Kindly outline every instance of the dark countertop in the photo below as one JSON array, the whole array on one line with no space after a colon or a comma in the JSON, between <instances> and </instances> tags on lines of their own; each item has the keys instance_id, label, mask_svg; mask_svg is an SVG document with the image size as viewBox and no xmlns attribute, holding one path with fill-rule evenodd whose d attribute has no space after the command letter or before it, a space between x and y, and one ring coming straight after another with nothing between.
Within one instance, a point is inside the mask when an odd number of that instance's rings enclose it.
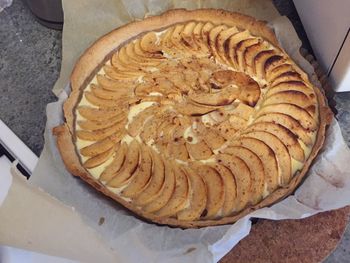
<instances>
[{"instance_id":1,"label":"dark countertop","mask_svg":"<svg viewBox=\"0 0 350 263\"><path fill-rule=\"evenodd\" d=\"M44 143L43 134L46 120L45 111L46 105L56 99L51 91L55 82L59 75L61 59L61 32L45 28L37 22L25 4L20 0L14 0L12 6L0 12L0 119L6 123L33 151L36 155L40 154ZM337 93L335 97L338 112L337 116L346 142L350 146L350 93ZM294 25L303 43L303 47L312 52L305 33L292 1L274 0L276 6L282 15L287 15ZM349 262L350 254L350 228L348 227L346 234L335 252L325 262Z\"/></svg>"}]
</instances>

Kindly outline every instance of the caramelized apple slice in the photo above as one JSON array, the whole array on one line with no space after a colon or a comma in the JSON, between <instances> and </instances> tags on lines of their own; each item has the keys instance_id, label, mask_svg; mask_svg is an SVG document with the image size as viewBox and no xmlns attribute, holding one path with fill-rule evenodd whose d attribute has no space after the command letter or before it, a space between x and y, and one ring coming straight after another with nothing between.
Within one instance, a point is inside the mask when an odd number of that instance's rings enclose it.
<instances>
[{"instance_id":1,"label":"caramelized apple slice","mask_svg":"<svg viewBox=\"0 0 350 263\"><path fill-rule=\"evenodd\" d=\"M152 213L159 210L160 209L166 205L171 197L172 197L175 190L175 181L174 164L170 163L171 162L164 161L165 169L164 176L165 174L164 182L163 187L162 185L161 191L158 197L151 202L141 208L146 212L151 213Z\"/></svg>"},{"instance_id":2,"label":"caramelized apple slice","mask_svg":"<svg viewBox=\"0 0 350 263\"><path fill-rule=\"evenodd\" d=\"M175 189L170 199L166 204L166 205L156 212L156 215L160 217L167 217L175 215L180 211L184 209L189 198L189 184L188 179L185 173L178 166L174 166L175 178Z\"/></svg>"},{"instance_id":3,"label":"caramelized apple slice","mask_svg":"<svg viewBox=\"0 0 350 263\"><path fill-rule=\"evenodd\" d=\"M96 77L98 85L107 90L114 91L118 91L121 89L123 89L128 87L132 87L133 83L132 81L124 81L111 79L103 75L99 74L98 73Z\"/></svg>"},{"instance_id":4,"label":"caramelized apple slice","mask_svg":"<svg viewBox=\"0 0 350 263\"><path fill-rule=\"evenodd\" d=\"M161 51L161 47L158 42L159 42L156 33L152 32L149 32L142 37L140 42L140 46L145 52L154 53Z\"/></svg>"},{"instance_id":5,"label":"caramelized apple slice","mask_svg":"<svg viewBox=\"0 0 350 263\"><path fill-rule=\"evenodd\" d=\"M239 43L247 39L252 39L252 35L251 37L249 30L245 30L231 36L228 41L228 55L230 63L235 69L239 69L239 67L236 50Z\"/></svg>"},{"instance_id":6,"label":"caramelized apple slice","mask_svg":"<svg viewBox=\"0 0 350 263\"><path fill-rule=\"evenodd\" d=\"M315 131L317 128L317 122L307 111L300 107L292 104L282 103L278 103L280 104L267 105L261 108L256 116L260 116L265 114L274 113L280 113L285 114L292 117L298 121L301 125L303 127L308 130Z\"/></svg>"},{"instance_id":7,"label":"caramelized apple slice","mask_svg":"<svg viewBox=\"0 0 350 263\"><path fill-rule=\"evenodd\" d=\"M123 164L124 163L127 151L127 145L126 143L122 143L118 150L117 150L115 155L111 164L107 166L100 176L99 180L103 182L106 182L112 179L117 172L119 171Z\"/></svg>"},{"instance_id":8,"label":"caramelized apple slice","mask_svg":"<svg viewBox=\"0 0 350 263\"><path fill-rule=\"evenodd\" d=\"M250 46L246 48L245 52L243 54L243 60L246 67L246 70L247 74L251 75L255 75L256 74L255 63L255 59L257 55L258 54L262 51L269 50L271 45L266 41L261 41L257 43Z\"/></svg>"},{"instance_id":9,"label":"caramelized apple slice","mask_svg":"<svg viewBox=\"0 0 350 263\"><path fill-rule=\"evenodd\" d=\"M264 167L259 157L255 153L248 149L244 147L236 146L230 146L224 150L224 152L231 155L241 159L245 162L250 171L251 179L251 200L252 204L256 204L262 199L263 195L264 186L265 178Z\"/></svg>"},{"instance_id":10,"label":"caramelized apple slice","mask_svg":"<svg viewBox=\"0 0 350 263\"><path fill-rule=\"evenodd\" d=\"M143 72L139 72L133 71L135 72L129 71L125 72L123 71L119 71L113 67L108 65L105 65L103 68L106 75L110 78L119 81L123 81L121 80L128 81L133 81L135 80L144 74Z\"/></svg>"},{"instance_id":11,"label":"caramelized apple slice","mask_svg":"<svg viewBox=\"0 0 350 263\"><path fill-rule=\"evenodd\" d=\"M193 39L196 44L198 48L198 51L202 53L203 54L209 54L209 50L207 44L207 42L205 43L202 37L202 30L204 26L204 23L200 22L198 23L197 23L193 30ZM209 26L208 24L207 27Z\"/></svg>"},{"instance_id":12,"label":"caramelized apple slice","mask_svg":"<svg viewBox=\"0 0 350 263\"><path fill-rule=\"evenodd\" d=\"M142 126L143 126L147 119L152 118L152 116L161 108L156 104L146 108L133 117L131 121L128 125L127 130L130 135L134 137L138 135L141 131Z\"/></svg>"},{"instance_id":13,"label":"caramelized apple slice","mask_svg":"<svg viewBox=\"0 0 350 263\"><path fill-rule=\"evenodd\" d=\"M230 64L228 54L228 44L229 44L227 40L233 35L239 32L237 28L235 27L231 27L222 31L218 34L217 39L216 46L219 57L223 63L228 65Z\"/></svg>"},{"instance_id":14,"label":"caramelized apple slice","mask_svg":"<svg viewBox=\"0 0 350 263\"><path fill-rule=\"evenodd\" d=\"M116 109L101 110L103 109L94 108L87 106L81 106L77 108L77 110L81 116L88 120L95 121L107 120L108 119L115 118L119 117L123 113L115 108Z\"/></svg>"},{"instance_id":15,"label":"caramelized apple slice","mask_svg":"<svg viewBox=\"0 0 350 263\"><path fill-rule=\"evenodd\" d=\"M130 90L126 88L117 90L118 91L112 91L106 90L96 85L92 84L90 85L92 93L97 97L106 100L117 100L121 98L121 97L125 97L131 94Z\"/></svg>"},{"instance_id":16,"label":"caramelized apple slice","mask_svg":"<svg viewBox=\"0 0 350 263\"><path fill-rule=\"evenodd\" d=\"M80 139L88 141L100 141L112 135L118 137L122 136L124 133L124 127L123 123L117 123L109 127L103 129L91 131L81 130L77 130L76 132L76 136Z\"/></svg>"},{"instance_id":17,"label":"caramelized apple slice","mask_svg":"<svg viewBox=\"0 0 350 263\"><path fill-rule=\"evenodd\" d=\"M222 165L217 164L212 167L220 174L224 184L225 190L225 200L223 204L222 211L222 216L227 216L231 214L234 211L236 203L237 196L237 192L235 179L232 173L229 169Z\"/></svg>"},{"instance_id":18,"label":"caramelized apple slice","mask_svg":"<svg viewBox=\"0 0 350 263\"><path fill-rule=\"evenodd\" d=\"M294 71L294 69L292 65L286 63L274 68L274 69L266 73L266 79L269 83L273 83L273 81L281 75L287 72Z\"/></svg>"},{"instance_id":19,"label":"caramelized apple slice","mask_svg":"<svg viewBox=\"0 0 350 263\"><path fill-rule=\"evenodd\" d=\"M167 145L167 152L169 157L172 157L179 160L186 161L189 159L188 151L186 147L186 145L184 139L180 139L175 142L169 142Z\"/></svg>"},{"instance_id":20,"label":"caramelized apple slice","mask_svg":"<svg viewBox=\"0 0 350 263\"><path fill-rule=\"evenodd\" d=\"M287 185L290 182L292 174L291 173L291 161L290 156L288 150L284 144L276 136L264 131L255 131L245 134L241 135L244 136L255 138L262 141L270 147L274 152L277 159L279 171L279 184L283 186Z\"/></svg>"},{"instance_id":21,"label":"caramelized apple slice","mask_svg":"<svg viewBox=\"0 0 350 263\"><path fill-rule=\"evenodd\" d=\"M107 109L114 108L118 105L116 101L104 99L102 99L96 96L91 92L85 90L84 95L87 101L91 103L93 105L97 106L101 109Z\"/></svg>"},{"instance_id":22,"label":"caramelized apple slice","mask_svg":"<svg viewBox=\"0 0 350 263\"><path fill-rule=\"evenodd\" d=\"M150 181L145 190L140 193L134 200L134 203L138 205L143 206L150 203L158 197L161 193L162 187L164 183L165 174L164 173L164 164L163 160L159 154L152 150L151 149L152 165L152 175Z\"/></svg>"},{"instance_id":23,"label":"caramelized apple slice","mask_svg":"<svg viewBox=\"0 0 350 263\"><path fill-rule=\"evenodd\" d=\"M196 28L196 23L194 22L190 22L186 24L185 25L182 32L180 33L183 40L186 44L185 45L190 48L197 51L198 49L198 45L197 47L196 43L193 38L193 33L195 26Z\"/></svg>"},{"instance_id":24,"label":"caramelized apple slice","mask_svg":"<svg viewBox=\"0 0 350 263\"><path fill-rule=\"evenodd\" d=\"M270 84L272 88L280 83L285 82L296 81L300 81L302 82L303 80L299 73L298 73L294 71L288 71L290 72L286 72L280 75L276 78L273 80L274 81Z\"/></svg>"},{"instance_id":25,"label":"caramelized apple slice","mask_svg":"<svg viewBox=\"0 0 350 263\"><path fill-rule=\"evenodd\" d=\"M256 78L259 79L265 79L266 75L270 74L268 73L270 72L265 70L267 69L266 65L270 65L270 61L277 61L275 60L281 61L282 64L284 60L285 61L282 56L278 55L277 51L275 50L265 50L260 52L255 56L254 60L255 62L255 66Z\"/></svg>"},{"instance_id":26,"label":"caramelized apple slice","mask_svg":"<svg viewBox=\"0 0 350 263\"><path fill-rule=\"evenodd\" d=\"M112 148L115 144L116 143L109 138L106 138L106 139L94 143L90 145L84 147L79 150L81 155L86 156L92 157L105 152Z\"/></svg>"},{"instance_id":27,"label":"caramelized apple slice","mask_svg":"<svg viewBox=\"0 0 350 263\"><path fill-rule=\"evenodd\" d=\"M104 163L105 162L113 155L114 151L114 146L106 151L99 154L90 158L84 162L83 166L88 169L90 169L98 166Z\"/></svg>"},{"instance_id":28,"label":"caramelized apple slice","mask_svg":"<svg viewBox=\"0 0 350 263\"><path fill-rule=\"evenodd\" d=\"M197 143L190 143L186 142L186 147L189 154L193 159L198 160L204 160L210 158L210 157L212 154L212 152L207 144L202 140L201 140Z\"/></svg>"},{"instance_id":29,"label":"caramelized apple slice","mask_svg":"<svg viewBox=\"0 0 350 263\"><path fill-rule=\"evenodd\" d=\"M228 28L227 27L226 25L219 25L212 28L209 33L209 46L212 54L216 59L220 59L220 57L218 53L217 46L217 38L219 34L220 33Z\"/></svg>"},{"instance_id":30,"label":"caramelized apple slice","mask_svg":"<svg viewBox=\"0 0 350 263\"><path fill-rule=\"evenodd\" d=\"M292 117L285 114L279 113L268 113L270 114L263 115L254 120L256 121L254 122L267 122L276 123L281 125L288 129L291 132L306 145L310 145L313 143L311 137L311 136L301 125L297 120Z\"/></svg>"},{"instance_id":31,"label":"caramelized apple slice","mask_svg":"<svg viewBox=\"0 0 350 263\"><path fill-rule=\"evenodd\" d=\"M315 101L316 99L315 93L313 89L306 86L303 82L297 81L292 81L288 82L283 82L269 89L266 94L266 97L268 97L276 93L284 91L291 91L289 90L298 91L304 93L309 99Z\"/></svg>"},{"instance_id":32,"label":"caramelized apple slice","mask_svg":"<svg viewBox=\"0 0 350 263\"><path fill-rule=\"evenodd\" d=\"M203 217L208 219L215 218L219 216L219 212L223 205L225 200L225 189L223 184L223 180L220 175L216 170L211 167L207 165L193 164L193 169L201 176L205 183L207 191L207 200L206 209L207 213Z\"/></svg>"},{"instance_id":33,"label":"caramelized apple slice","mask_svg":"<svg viewBox=\"0 0 350 263\"><path fill-rule=\"evenodd\" d=\"M268 193L272 193L279 185L279 178L277 162L275 154L273 150L266 144L264 142L254 138L248 138L244 137L231 143L231 145L244 147L248 149L257 155L261 161L263 168L265 176L264 184Z\"/></svg>"},{"instance_id":34,"label":"caramelized apple slice","mask_svg":"<svg viewBox=\"0 0 350 263\"><path fill-rule=\"evenodd\" d=\"M257 122L259 123L255 123L246 129L246 132L251 131L264 131L272 134L279 138L288 149L289 152L291 156L292 157L297 160L301 162L303 162L305 157L304 152L299 143L296 136L288 129L281 125L276 123L268 122Z\"/></svg>"},{"instance_id":35,"label":"caramelized apple slice","mask_svg":"<svg viewBox=\"0 0 350 263\"><path fill-rule=\"evenodd\" d=\"M124 163L120 170L115 173L112 179L107 182L107 185L111 187L120 187L126 184L132 175L135 171L138 165L139 161L140 151L140 147L139 143L135 140L133 140L128 147Z\"/></svg>"},{"instance_id":36,"label":"caramelized apple slice","mask_svg":"<svg viewBox=\"0 0 350 263\"><path fill-rule=\"evenodd\" d=\"M230 169L230 170L234 176L235 181L236 185L236 193L237 197L234 204L233 212L238 212L245 208L251 199L252 192L251 187L252 189L252 184L250 171L248 167L245 162L241 159L228 154L219 154L216 158L219 163Z\"/></svg>"},{"instance_id":37,"label":"caramelized apple slice","mask_svg":"<svg viewBox=\"0 0 350 263\"><path fill-rule=\"evenodd\" d=\"M178 112L184 115L194 116L203 115L215 110L217 108L213 107L204 105L197 105L190 102L189 102L182 104L178 104L177 109Z\"/></svg>"},{"instance_id":38,"label":"caramelized apple slice","mask_svg":"<svg viewBox=\"0 0 350 263\"><path fill-rule=\"evenodd\" d=\"M260 43L261 41L261 39L257 38L251 38L249 39L243 40L239 43L237 45L236 51L238 68L240 71L247 72L247 68L246 61L244 57L245 54L248 48L254 45L256 45Z\"/></svg>"},{"instance_id":39,"label":"caramelized apple slice","mask_svg":"<svg viewBox=\"0 0 350 263\"><path fill-rule=\"evenodd\" d=\"M188 167L184 167L183 170L188 178L191 191L189 193L189 207L188 207L177 213L177 218L180 220L184 220L188 221L193 220L198 220L202 214L206 206L207 198L207 193L205 184L201 176L200 176L194 171Z\"/></svg>"},{"instance_id":40,"label":"caramelized apple slice","mask_svg":"<svg viewBox=\"0 0 350 263\"><path fill-rule=\"evenodd\" d=\"M230 104L239 96L240 92L240 91L237 87L233 86L230 86L218 92L214 93L193 93L189 95L189 98L196 103L211 106L221 106Z\"/></svg>"},{"instance_id":41,"label":"caramelized apple slice","mask_svg":"<svg viewBox=\"0 0 350 263\"><path fill-rule=\"evenodd\" d=\"M148 147L142 144L140 148L141 152L140 162L137 169L133 174L129 184L122 190L121 195L125 196L126 197L132 198L140 194L146 187L151 177L152 169L152 162L151 153Z\"/></svg>"},{"instance_id":42,"label":"caramelized apple slice","mask_svg":"<svg viewBox=\"0 0 350 263\"><path fill-rule=\"evenodd\" d=\"M116 117L111 119L110 119L98 121L96 120L92 121L88 120L81 120L77 121L78 125L84 130L88 130L92 131L104 129L112 126L118 123L125 123L126 117L125 115L121 114Z\"/></svg>"},{"instance_id":43,"label":"caramelized apple slice","mask_svg":"<svg viewBox=\"0 0 350 263\"><path fill-rule=\"evenodd\" d=\"M315 104L302 92L293 90L288 90L290 91L282 91L274 94L270 96L264 101L264 105L270 105L274 104L285 103L292 104L298 106L307 110L308 107ZM312 114L312 111L307 113Z\"/></svg>"}]
</instances>

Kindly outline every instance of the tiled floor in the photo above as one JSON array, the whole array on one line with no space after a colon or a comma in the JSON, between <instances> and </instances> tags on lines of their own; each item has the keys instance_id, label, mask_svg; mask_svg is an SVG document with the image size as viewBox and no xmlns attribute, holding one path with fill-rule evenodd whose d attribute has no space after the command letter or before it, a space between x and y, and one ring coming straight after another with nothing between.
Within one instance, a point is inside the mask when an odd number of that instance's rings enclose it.
<instances>
[{"instance_id":1,"label":"tiled floor","mask_svg":"<svg viewBox=\"0 0 350 263\"><path fill-rule=\"evenodd\" d=\"M38 156L43 146L43 132L45 124L45 108L46 104L55 100L55 96L51 92L53 85L59 74L61 58L61 32L45 28L38 23L21 0L14 0L13 5L0 13L0 117ZM339 112L337 116L339 120L346 141L350 146L350 93L336 94L337 107ZM296 28L305 48L311 50L301 23L291 0L274 0L275 5L283 15L287 15ZM334 262L345 263L350 262L350 229L349 227L342 241L336 250L326 261L327 263Z\"/></svg>"}]
</instances>

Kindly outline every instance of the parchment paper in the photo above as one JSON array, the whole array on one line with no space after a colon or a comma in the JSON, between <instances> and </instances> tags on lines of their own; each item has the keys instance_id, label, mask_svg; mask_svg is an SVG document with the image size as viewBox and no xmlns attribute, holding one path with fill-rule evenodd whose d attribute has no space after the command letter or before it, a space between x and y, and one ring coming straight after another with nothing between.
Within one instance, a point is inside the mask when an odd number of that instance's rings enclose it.
<instances>
[{"instance_id":1,"label":"parchment paper","mask_svg":"<svg viewBox=\"0 0 350 263\"><path fill-rule=\"evenodd\" d=\"M205 7L213 7L239 11L268 21L275 30L282 45L297 63L315 79L312 66L307 63L299 53L300 42L289 20L284 17L280 17L270 1L170 1L111 1L90 0L88 5L83 1L64 1L65 19L62 72L61 77L55 86L56 94L60 94L58 102L49 104L47 108L48 121L45 133L45 147L30 182L44 190L64 203L73 207L80 213L87 224L91 226L117 255L120 262L198 262L216 262L228 252L243 238L249 233L251 226L250 217L265 218L276 220L304 218L326 210L336 209L350 204L350 152L343 140L339 126L334 120L327 133L327 139L322 153L318 156L305 181L293 195L269 208L260 209L231 225L184 230L146 223L130 214L116 203L103 196L81 180L70 175L65 169L51 133L51 128L63 122L62 113L62 103L69 92L69 87L63 92L63 88L68 82L67 75L79 54L98 36L134 18L142 18L145 14L158 13L168 8L188 6L191 2L190 8ZM98 225L101 217L105 218L104 224ZM74 18L73 14L80 14Z\"/></svg>"}]
</instances>

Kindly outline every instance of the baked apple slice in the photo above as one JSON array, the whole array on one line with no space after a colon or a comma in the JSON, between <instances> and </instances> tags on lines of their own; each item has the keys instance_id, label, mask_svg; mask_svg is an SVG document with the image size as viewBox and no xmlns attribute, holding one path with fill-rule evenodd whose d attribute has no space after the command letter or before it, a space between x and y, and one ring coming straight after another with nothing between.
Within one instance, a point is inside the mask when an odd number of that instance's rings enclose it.
<instances>
[{"instance_id":1,"label":"baked apple slice","mask_svg":"<svg viewBox=\"0 0 350 263\"><path fill-rule=\"evenodd\" d=\"M130 182L121 192L121 195L126 197L133 198L141 193L146 187L152 175L152 160L151 153L148 147L144 145L140 145L140 161L136 170L132 175Z\"/></svg>"},{"instance_id":2,"label":"baked apple slice","mask_svg":"<svg viewBox=\"0 0 350 263\"><path fill-rule=\"evenodd\" d=\"M280 180L279 181L279 185L285 186L286 185L290 182L292 174L291 173L291 162L289 153L287 147L283 144L281 140L274 135L264 131L254 131L241 135L245 136L258 139L266 144L273 150L276 157L278 163L279 175Z\"/></svg>"},{"instance_id":3,"label":"baked apple slice","mask_svg":"<svg viewBox=\"0 0 350 263\"><path fill-rule=\"evenodd\" d=\"M146 212L151 213L153 213L159 210L167 204L172 196L175 190L175 185L176 183L175 178L175 174L174 172L175 166L172 162L164 161L165 170L164 174L165 174L164 182L160 192L157 198L156 198L152 201L141 208Z\"/></svg>"},{"instance_id":4,"label":"baked apple slice","mask_svg":"<svg viewBox=\"0 0 350 263\"><path fill-rule=\"evenodd\" d=\"M97 82L99 86L100 86L104 89L112 91L118 91L121 89L128 88L126 87L131 87L133 83L132 81L124 81L111 79L103 75L99 74L97 74L96 77Z\"/></svg>"},{"instance_id":5,"label":"baked apple slice","mask_svg":"<svg viewBox=\"0 0 350 263\"><path fill-rule=\"evenodd\" d=\"M137 168L139 162L140 152L140 146L137 140L133 140L128 146L128 149L122 166L119 171L117 171L114 175L112 179L111 179L107 182L107 186L113 187L116 188L120 187L126 184L129 180Z\"/></svg>"},{"instance_id":6,"label":"baked apple slice","mask_svg":"<svg viewBox=\"0 0 350 263\"><path fill-rule=\"evenodd\" d=\"M149 183L145 189L133 200L136 205L144 206L145 205L150 203L154 200L160 195L165 179L164 168L165 170L164 163L164 162L161 156L153 150L151 150L152 164L152 175Z\"/></svg>"},{"instance_id":7,"label":"baked apple slice","mask_svg":"<svg viewBox=\"0 0 350 263\"><path fill-rule=\"evenodd\" d=\"M207 199L207 192L205 184L201 176L200 176L194 171L188 167L183 167L183 171L187 176L189 181L189 185L191 190L189 193L189 206L177 213L177 219L189 221L198 220L206 207Z\"/></svg>"},{"instance_id":8,"label":"baked apple slice","mask_svg":"<svg viewBox=\"0 0 350 263\"><path fill-rule=\"evenodd\" d=\"M246 132L253 131L264 131L272 134L279 138L288 149L289 153L291 157L300 162L303 162L305 158L304 151L299 143L298 139L297 138L290 130L279 124L271 122L258 122L253 124L246 129Z\"/></svg>"},{"instance_id":9,"label":"baked apple slice","mask_svg":"<svg viewBox=\"0 0 350 263\"><path fill-rule=\"evenodd\" d=\"M216 47L219 60L220 61L224 64L226 64L230 65L229 57L227 56L228 50L228 41L227 41L230 37L239 32L239 30L235 27L229 27L229 28L222 31L218 34L216 43Z\"/></svg>"},{"instance_id":10,"label":"baked apple slice","mask_svg":"<svg viewBox=\"0 0 350 263\"><path fill-rule=\"evenodd\" d=\"M112 148L115 144L115 142L109 138L107 138L105 139L91 144L80 149L79 150L80 154L86 157L92 157L98 155L107 151Z\"/></svg>"},{"instance_id":11,"label":"baked apple slice","mask_svg":"<svg viewBox=\"0 0 350 263\"><path fill-rule=\"evenodd\" d=\"M106 168L102 173L100 176L99 180L103 182L107 182L111 180L114 176L121 168L124 163L127 151L128 151L128 147L126 143L122 143L121 145L116 152L115 156L114 154L113 160Z\"/></svg>"},{"instance_id":12,"label":"baked apple slice","mask_svg":"<svg viewBox=\"0 0 350 263\"><path fill-rule=\"evenodd\" d=\"M161 209L156 212L155 211L156 216L161 217L168 217L176 215L178 212L184 209L189 199L189 184L187 176L181 168L177 165L178 166L174 166L175 180L175 188L172 194L170 199Z\"/></svg>"},{"instance_id":13,"label":"baked apple slice","mask_svg":"<svg viewBox=\"0 0 350 263\"><path fill-rule=\"evenodd\" d=\"M205 141L201 140L200 140L196 143L186 142L186 147L189 154L191 158L192 158L195 160L203 160L207 159L211 157L213 153L212 152L208 145L207 145Z\"/></svg>"},{"instance_id":14,"label":"baked apple slice","mask_svg":"<svg viewBox=\"0 0 350 263\"><path fill-rule=\"evenodd\" d=\"M225 148L223 152L229 154L238 158L245 162L249 168L251 177L251 200L252 204L256 204L262 199L264 187L265 179L264 167L261 160L255 153L248 149L244 147L236 146L230 146Z\"/></svg>"}]
</instances>

